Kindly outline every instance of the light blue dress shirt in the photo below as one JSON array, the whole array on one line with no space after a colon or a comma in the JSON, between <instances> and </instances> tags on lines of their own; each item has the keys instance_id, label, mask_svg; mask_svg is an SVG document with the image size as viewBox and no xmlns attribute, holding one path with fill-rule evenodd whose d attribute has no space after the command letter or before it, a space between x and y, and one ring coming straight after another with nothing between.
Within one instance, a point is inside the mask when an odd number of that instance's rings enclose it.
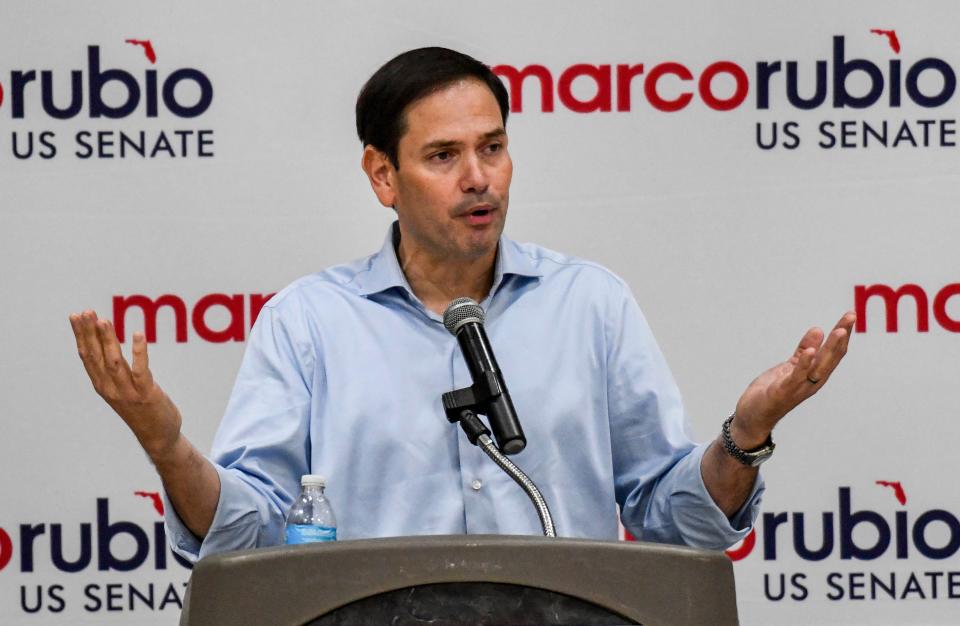
<instances>
[{"instance_id":1,"label":"light blue dress shirt","mask_svg":"<svg viewBox=\"0 0 960 626\"><path fill-rule=\"evenodd\" d=\"M202 543L185 527L172 506L166 506L168 533L177 552L190 559L221 551L272 545L282 542L285 513L298 493L301 474L324 474L327 495L336 513L339 539L463 533L542 534L537 513L521 489L444 417L440 394L472 383L456 339L445 330L440 316L426 309L413 293L400 268L394 247L398 232L395 223L378 254L299 279L270 299L253 327L239 374L210 456L221 478L221 495L212 525ZM500 240L492 289L484 302L487 333L528 440L527 449L511 458L537 483L550 507L559 536L616 540L618 504L623 523L638 539L723 549L745 536L757 515L763 487L759 478L746 505L730 520L715 506L702 481L699 465L706 446L691 443L679 392L641 311L623 281L601 266L504 237Z\"/></svg>"}]
</instances>

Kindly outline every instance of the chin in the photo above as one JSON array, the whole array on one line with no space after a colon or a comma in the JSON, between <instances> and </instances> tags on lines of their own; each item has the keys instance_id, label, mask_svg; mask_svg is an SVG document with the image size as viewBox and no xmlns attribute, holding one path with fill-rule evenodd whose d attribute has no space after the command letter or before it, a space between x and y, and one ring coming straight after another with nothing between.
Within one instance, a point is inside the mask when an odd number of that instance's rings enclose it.
<instances>
[{"instance_id":1,"label":"chin","mask_svg":"<svg viewBox=\"0 0 960 626\"><path fill-rule=\"evenodd\" d=\"M499 237L487 241L471 241L461 248L462 253L468 258L473 259L479 259L496 252Z\"/></svg>"}]
</instances>

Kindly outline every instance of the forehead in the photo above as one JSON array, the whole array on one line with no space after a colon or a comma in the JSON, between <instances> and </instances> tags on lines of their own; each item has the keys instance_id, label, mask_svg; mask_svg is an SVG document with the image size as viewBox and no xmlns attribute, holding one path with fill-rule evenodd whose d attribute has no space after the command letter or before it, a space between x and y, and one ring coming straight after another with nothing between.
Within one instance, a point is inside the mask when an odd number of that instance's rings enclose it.
<instances>
[{"instance_id":1,"label":"forehead","mask_svg":"<svg viewBox=\"0 0 960 626\"><path fill-rule=\"evenodd\" d=\"M476 79L461 79L412 103L404 112L404 131L400 143L417 144L439 140L467 140L473 135L487 134L503 127L501 112L495 96L486 84Z\"/></svg>"}]
</instances>

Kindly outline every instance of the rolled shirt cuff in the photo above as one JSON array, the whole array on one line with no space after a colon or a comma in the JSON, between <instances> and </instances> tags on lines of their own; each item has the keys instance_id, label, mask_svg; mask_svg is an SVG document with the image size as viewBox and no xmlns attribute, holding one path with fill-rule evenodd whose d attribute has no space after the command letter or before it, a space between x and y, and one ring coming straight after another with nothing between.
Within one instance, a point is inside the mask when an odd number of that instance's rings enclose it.
<instances>
[{"instance_id":1,"label":"rolled shirt cuff","mask_svg":"<svg viewBox=\"0 0 960 626\"><path fill-rule=\"evenodd\" d=\"M210 554L280 543L283 521L279 512L267 510L266 498L242 478L239 472L226 469L213 462L220 479L220 496L211 526L206 536L201 540L187 527L177 513L165 491L163 493L166 531L170 545L175 552L189 561L194 562ZM262 524L264 518L268 518L268 523Z\"/></svg>"},{"instance_id":2,"label":"rolled shirt cuff","mask_svg":"<svg viewBox=\"0 0 960 626\"><path fill-rule=\"evenodd\" d=\"M675 490L672 497L674 517L682 535L694 546L715 549L726 549L743 539L750 531L760 513L763 493L765 489L764 480L759 472L756 477L749 496L739 510L729 518L716 504L705 486L700 468L703 456L710 444L706 443L697 446L685 460L688 466L685 470L696 474L687 481L678 481L679 485L691 485L691 491L680 489Z\"/></svg>"},{"instance_id":3,"label":"rolled shirt cuff","mask_svg":"<svg viewBox=\"0 0 960 626\"><path fill-rule=\"evenodd\" d=\"M639 540L677 544L706 549L723 550L737 543L749 533L760 512L764 483L762 477L758 474L749 496L742 507L729 519L717 505L704 485L700 466L704 454L710 443L705 443L697 446L677 462L658 484L648 511L644 517L648 521L640 528L627 527Z\"/></svg>"}]
</instances>

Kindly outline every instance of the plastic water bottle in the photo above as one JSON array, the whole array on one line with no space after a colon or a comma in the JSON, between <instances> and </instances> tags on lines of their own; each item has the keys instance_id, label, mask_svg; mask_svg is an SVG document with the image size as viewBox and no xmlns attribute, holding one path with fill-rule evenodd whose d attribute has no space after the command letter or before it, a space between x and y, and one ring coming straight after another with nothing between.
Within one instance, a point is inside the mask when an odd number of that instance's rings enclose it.
<instances>
[{"instance_id":1,"label":"plastic water bottle","mask_svg":"<svg viewBox=\"0 0 960 626\"><path fill-rule=\"evenodd\" d=\"M333 511L328 500L324 497L325 478L319 475L310 474L301 476L301 493L291 508L286 521L285 544L295 544L332 541L336 540L337 525Z\"/></svg>"}]
</instances>

